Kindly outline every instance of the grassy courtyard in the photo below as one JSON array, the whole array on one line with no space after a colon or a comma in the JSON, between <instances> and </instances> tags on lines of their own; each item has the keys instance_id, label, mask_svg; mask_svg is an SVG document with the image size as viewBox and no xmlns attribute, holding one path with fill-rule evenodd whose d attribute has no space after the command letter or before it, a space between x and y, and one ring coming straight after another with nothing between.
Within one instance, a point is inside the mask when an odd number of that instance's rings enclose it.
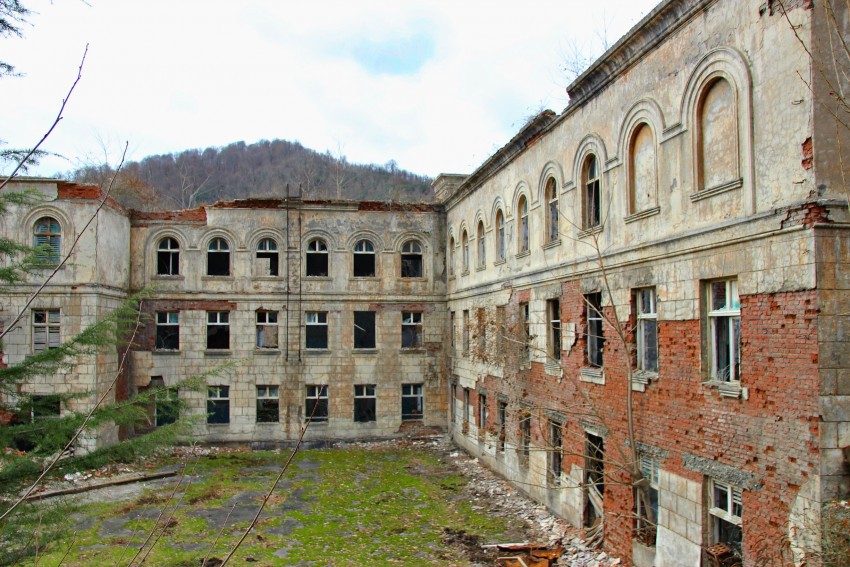
<instances>
[{"instance_id":1,"label":"grassy courtyard","mask_svg":"<svg viewBox=\"0 0 850 567\"><path fill-rule=\"evenodd\" d=\"M378 444L300 451L272 497L260 521L237 552L231 564L368 565L392 564L415 565L461 565L480 559L477 542L515 541L524 537L522 524L489 514L466 493L467 480L445 464L441 451L397 444ZM63 529L58 538L39 544L38 565L128 565L146 555L145 565L199 565L203 557L224 558L248 525L288 454L284 452L232 452L189 459L185 463L187 472L178 490L173 490L180 476L147 484L144 489L108 489L91 492L57 518L46 511L41 515L42 531L48 531L46 522L58 521ZM37 559L31 555L24 564L35 564ZM162 462L162 466L177 465L182 461Z\"/></svg>"}]
</instances>

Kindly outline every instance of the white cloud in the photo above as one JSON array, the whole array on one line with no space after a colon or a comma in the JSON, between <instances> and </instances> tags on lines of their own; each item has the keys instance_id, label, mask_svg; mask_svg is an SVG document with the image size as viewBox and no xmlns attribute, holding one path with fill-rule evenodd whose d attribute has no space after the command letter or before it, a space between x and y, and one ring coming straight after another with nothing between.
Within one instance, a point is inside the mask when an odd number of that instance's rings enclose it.
<instances>
[{"instance_id":1,"label":"white cloud","mask_svg":"<svg viewBox=\"0 0 850 567\"><path fill-rule=\"evenodd\" d=\"M565 43L588 44L604 21L601 10L615 15L607 26L612 34L621 35L654 5L652 1L599 0L596 6L574 1L539 1L519 8L515 3L426 1L330 2L294 3L253 0L236 3L231 1L95 0L89 3L31 0L26 4L36 10L23 40L2 39L4 59L15 63L26 77L0 81L0 137L16 147L33 144L49 124L72 78L87 41L91 46L81 82L56 133L50 139L47 148L70 157L72 163L49 158L37 173L48 174L69 168L86 154L100 154L98 139L131 141L132 159L189 148L274 138L295 140L320 151L341 147L350 161L383 163L394 158L401 167L432 176L442 171L469 172L507 140L540 103L559 112L566 105L565 80L559 71ZM408 65L397 51L382 59L377 46L400 45L414 58Z\"/></svg>"}]
</instances>

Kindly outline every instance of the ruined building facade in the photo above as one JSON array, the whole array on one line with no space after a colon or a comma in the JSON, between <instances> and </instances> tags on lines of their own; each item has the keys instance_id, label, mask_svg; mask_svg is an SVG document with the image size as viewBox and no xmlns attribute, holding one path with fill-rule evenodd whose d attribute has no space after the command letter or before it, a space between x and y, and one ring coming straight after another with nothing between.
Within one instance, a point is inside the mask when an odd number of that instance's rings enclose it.
<instances>
[{"instance_id":1,"label":"ruined building facade","mask_svg":"<svg viewBox=\"0 0 850 567\"><path fill-rule=\"evenodd\" d=\"M118 396L204 372L228 360L238 364L207 380L209 391L183 393L196 414L209 414L196 432L199 440L265 443L295 439L309 412L314 416L308 439L392 436L416 428L443 428L471 454L634 565L699 565L719 555L760 566L784 554L800 562L814 550L821 503L850 493L850 407L848 213L837 142L850 143L823 102L830 92L800 42L829 36L826 14L808 1L790 1L787 21L776 1L665 0L568 87L572 102L560 115L544 111L470 175L441 175L435 182L438 205L303 201L295 199L237 201L170 213L134 213L108 201L66 265L24 314L4 343L6 364L78 331L134 290L155 286L144 306L151 320L137 339ZM99 190L54 181L22 180L17 185L40 190L48 200L2 221L3 234L55 243L60 258L98 204ZM28 393L105 390L118 366L119 355L105 353L72 372L26 385ZM2 296L4 321L22 310L30 285Z\"/></svg>"}]
</instances>

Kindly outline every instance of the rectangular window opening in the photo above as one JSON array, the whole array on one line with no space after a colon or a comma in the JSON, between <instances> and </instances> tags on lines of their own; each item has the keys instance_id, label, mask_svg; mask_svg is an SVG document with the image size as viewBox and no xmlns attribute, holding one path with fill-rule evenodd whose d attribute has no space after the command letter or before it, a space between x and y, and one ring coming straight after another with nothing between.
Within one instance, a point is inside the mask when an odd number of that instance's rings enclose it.
<instances>
[{"instance_id":1,"label":"rectangular window opening","mask_svg":"<svg viewBox=\"0 0 850 567\"><path fill-rule=\"evenodd\" d=\"M208 386L207 411L207 424L228 424L230 421L230 409L229 386Z\"/></svg>"},{"instance_id":2,"label":"rectangular window opening","mask_svg":"<svg viewBox=\"0 0 850 567\"><path fill-rule=\"evenodd\" d=\"M179 319L179 312L156 312L156 325L155 350L179 350L180 346Z\"/></svg>"},{"instance_id":3,"label":"rectangular window opening","mask_svg":"<svg viewBox=\"0 0 850 567\"><path fill-rule=\"evenodd\" d=\"M328 385L307 385L306 391L305 421L310 420L313 422L327 422L329 417L328 410Z\"/></svg>"},{"instance_id":4,"label":"rectangular window opening","mask_svg":"<svg viewBox=\"0 0 850 567\"><path fill-rule=\"evenodd\" d=\"M354 349L372 349L376 348L376 313L373 311L354 311Z\"/></svg>"},{"instance_id":5,"label":"rectangular window opening","mask_svg":"<svg viewBox=\"0 0 850 567\"><path fill-rule=\"evenodd\" d=\"M230 347L230 339L229 312L225 311L215 312L217 311L207 311L207 344L206 348L210 350L228 350Z\"/></svg>"},{"instance_id":6,"label":"rectangular window opening","mask_svg":"<svg viewBox=\"0 0 850 567\"><path fill-rule=\"evenodd\" d=\"M421 420L424 416L423 393L423 384L402 384L402 420Z\"/></svg>"},{"instance_id":7,"label":"rectangular window opening","mask_svg":"<svg viewBox=\"0 0 850 567\"><path fill-rule=\"evenodd\" d=\"M402 312L402 348L419 348L423 346L423 314L420 312Z\"/></svg>"},{"instance_id":8,"label":"rectangular window opening","mask_svg":"<svg viewBox=\"0 0 850 567\"><path fill-rule=\"evenodd\" d=\"M354 385L354 422L372 422L376 421L376 385Z\"/></svg>"},{"instance_id":9,"label":"rectangular window opening","mask_svg":"<svg viewBox=\"0 0 850 567\"><path fill-rule=\"evenodd\" d=\"M328 349L328 329L327 312L319 312L307 311L305 319L305 345L307 349Z\"/></svg>"}]
</instances>

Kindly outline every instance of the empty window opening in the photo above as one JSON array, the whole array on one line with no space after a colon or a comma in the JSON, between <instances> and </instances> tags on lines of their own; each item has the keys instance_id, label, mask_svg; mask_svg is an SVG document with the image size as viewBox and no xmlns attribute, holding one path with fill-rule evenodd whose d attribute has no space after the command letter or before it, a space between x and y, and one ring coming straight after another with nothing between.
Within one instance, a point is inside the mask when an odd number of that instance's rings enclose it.
<instances>
[{"instance_id":1,"label":"empty window opening","mask_svg":"<svg viewBox=\"0 0 850 567\"><path fill-rule=\"evenodd\" d=\"M179 350L180 346L179 317L179 312L173 311L167 312L156 312L156 327L155 350Z\"/></svg>"},{"instance_id":2,"label":"empty window opening","mask_svg":"<svg viewBox=\"0 0 850 567\"><path fill-rule=\"evenodd\" d=\"M155 386L161 389L156 393L154 406L155 418L155 426L160 427L175 423L179 417L179 411L178 390L175 388L165 388L163 379L160 376L159 383ZM152 378L150 386L154 386L154 381Z\"/></svg>"},{"instance_id":3,"label":"empty window opening","mask_svg":"<svg viewBox=\"0 0 850 567\"><path fill-rule=\"evenodd\" d=\"M601 221L600 191L600 180L598 163L595 155L589 155L585 163L584 174L584 228L588 229L596 227L600 225Z\"/></svg>"},{"instance_id":4,"label":"empty window opening","mask_svg":"<svg viewBox=\"0 0 850 567\"><path fill-rule=\"evenodd\" d=\"M265 238L259 241L256 252L257 268L257 274L267 276L279 276L279 255L277 242L269 238Z\"/></svg>"},{"instance_id":5,"label":"empty window opening","mask_svg":"<svg viewBox=\"0 0 850 567\"><path fill-rule=\"evenodd\" d=\"M228 424L230 421L230 409L229 386L208 386L207 411L207 424Z\"/></svg>"},{"instance_id":6,"label":"empty window opening","mask_svg":"<svg viewBox=\"0 0 850 567\"><path fill-rule=\"evenodd\" d=\"M519 201L518 208L519 230L519 243L518 252L523 253L529 251L529 229L528 206L525 196L522 196Z\"/></svg>"},{"instance_id":7,"label":"empty window opening","mask_svg":"<svg viewBox=\"0 0 850 567\"><path fill-rule=\"evenodd\" d=\"M60 323L60 309L34 309L32 312L33 317L32 322L32 338L33 352L36 353L46 350L60 347L61 326Z\"/></svg>"},{"instance_id":8,"label":"empty window opening","mask_svg":"<svg viewBox=\"0 0 850 567\"><path fill-rule=\"evenodd\" d=\"M61 227L58 221L51 217L42 217L35 222L34 229L34 247L38 249L36 252L36 259L41 263L48 265L55 265L60 262L61 248Z\"/></svg>"},{"instance_id":9,"label":"empty window opening","mask_svg":"<svg viewBox=\"0 0 850 567\"><path fill-rule=\"evenodd\" d=\"M605 339L604 340L603 319L601 309L601 302L602 296L601 292L595 292L584 296L586 306L587 350L587 363L593 367L603 367L603 350Z\"/></svg>"},{"instance_id":10,"label":"empty window opening","mask_svg":"<svg viewBox=\"0 0 850 567\"><path fill-rule=\"evenodd\" d=\"M563 426L560 422L549 420L549 436L548 459L547 473L548 481L551 486L557 486L561 484L562 463L563 455L562 431Z\"/></svg>"},{"instance_id":11,"label":"empty window opening","mask_svg":"<svg viewBox=\"0 0 850 567\"><path fill-rule=\"evenodd\" d=\"M584 527L589 528L599 529L602 522L605 485L604 474L604 441L602 437L586 432L585 449L585 494Z\"/></svg>"},{"instance_id":12,"label":"empty window opening","mask_svg":"<svg viewBox=\"0 0 850 567\"><path fill-rule=\"evenodd\" d=\"M463 388L463 421L464 427L469 424L470 418L470 407L471 403L470 398L470 390L467 388Z\"/></svg>"},{"instance_id":13,"label":"empty window opening","mask_svg":"<svg viewBox=\"0 0 850 567\"><path fill-rule=\"evenodd\" d=\"M456 348L456 316L455 311L451 311L450 314L450 343L453 355Z\"/></svg>"},{"instance_id":14,"label":"empty window opening","mask_svg":"<svg viewBox=\"0 0 850 567\"><path fill-rule=\"evenodd\" d=\"M61 396L54 394L46 395L30 395L25 397L21 405L20 414L23 419L27 419L31 422L41 419L59 417L61 413Z\"/></svg>"},{"instance_id":15,"label":"empty window opening","mask_svg":"<svg viewBox=\"0 0 850 567\"><path fill-rule=\"evenodd\" d=\"M306 394L305 421L309 420L313 422L328 422L328 385L308 385L306 388Z\"/></svg>"},{"instance_id":16,"label":"empty window opening","mask_svg":"<svg viewBox=\"0 0 850 567\"><path fill-rule=\"evenodd\" d=\"M354 246L353 263L353 277L373 277L376 275L375 264L376 266L374 245L368 240L361 240Z\"/></svg>"},{"instance_id":17,"label":"empty window opening","mask_svg":"<svg viewBox=\"0 0 850 567\"><path fill-rule=\"evenodd\" d=\"M373 311L354 311L354 349L372 349L376 348L376 313Z\"/></svg>"},{"instance_id":18,"label":"empty window opening","mask_svg":"<svg viewBox=\"0 0 850 567\"><path fill-rule=\"evenodd\" d=\"M207 262L207 275L214 276L230 276L230 259L229 244L222 238L214 238L210 243L208 247Z\"/></svg>"},{"instance_id":19,"label":"empty window opening","mask_svg":"<svg viewBox=\"0 0 850 567\"><path fill-rule=\"evenodd\" d=\"M486 431L488 414L487 409L487 396L483 394L478 394L478 429L479 437L482 437Z\"/></svg>"},{"instance_id":20,"label":"empty window opening","mask_svg":"<svg viewBox=\"0 0 850 567\"><path fill-rule=\"evenodd\" d=\"M530 305L527 301L519 304L520 315L521 323L519 327L519 341L521 345L521 361L526 362L530 361L531 340L532 339L530 331Z\"/></svg>"},{"instance_id":21,"label":"empty window opening","mask_svg":"<svg viewBox=\"0 0 850 567\"><path fill-rule=\"evenodd\" d=\"M711 521L712 543L722 543L727 545L735 556L741 557L742 549L742 516L743 512L742 499L742 490L728 483L712 480L710 494L711 499L709 511Z\"/></svg>"},{"instance_id":22,"label":"empty window opening","mask_svg":"<svg viewBox=\"0 0 850 567\"><path fill-rule=\"evenodd\" d=\"M461 242L462 252L462 272L466 274L469 270L469 248L468 235L465 229L462 234Z\"/></svg>"},{"instance_id":23,"label":"empty window opening","mask_svg":"<svg viewBox=\"0 0 850 567\"><path fill-rule=\"evenodd\" d=\"M741 313L738 292L737 280L721 280L708 283L709 306L708 319L709 330L711 339L711 379L727 382L740 380Z\"/></svg>"},{"instance_id":24,"label":"empty window opening","mask_svg":"<svg viewBox=\"0 0 850 567\"><path fill-rule=\"evenodd\" d=\"M547 303L548 329L548 345L550 357L554 360L561 360L561 349L562 345L561 336L560 303L558 299L549 299Z\"/></svg>"},{"instance_id":25,"label":"empty window opening","mask_svg":"<svg viewBox=\"0 0 850 567\"><path fill-rule=\"evenodd\" d=\"M463 355L468 357L470 346L470 329L469 310L463 310L462 317L462 334L463 332L462 341Z\"/></svg>"},{"instance_id":26,"label":"empty window opening","mask_svg":"<svg viewBox=\"0 0 850 567\"><path fill-rule=\"evenodd\" d=\"M507 421L507 402L499 400L497 407L498 427L497 452L504 453L506 445Z\"/></svg>"},{"instance_id":27,"label":"empty window opening","mask_svg":"<svg viewBox=\"0 0 850 567\"><path fill-rule=\"evenodd\" d=\"M265 385L257 385L256 415L256 421L259 423L273 423L279 421L279 386Z\"/></svg>"},{"instance_id":28,"label":"empty window opening","mask_svg":"<svg viewBox=\"0 0 850 567\"><path fill-rule=\"evenodd\" d=\"M658 329L656 305L656 296L654 288L636 290L637 318L637 369L649 372L658 372Z\"/></svg>"},{"instance_id":29,"label":"empty window opening","mask_svg":"<svg viewBox=\"0 0 850 567\"><path fill-rule=\"evenodd\" d=\"M308 244L306 254L306 277L327 277L329 273L328 247L324 240L320 239L312 239Z\"/></svg>"},{"instance_id":30,"label":"empty window opening","mask_svg":"<svg viewBox=\"0 0 850 567\"><path fill-rule=\"evenodd\" d=\"M479 221L477 232L477 268L484 268L486 265L486 247L484 223Z\"/></svg>"},{"instance_id":31,"label":"empty window opening","mask_svg":"<svg viewBox=\"0 0 850 567\"><path fill-rule=\"evenodd\" d=\"M161 240L158 246L157 255L157 275L163 275L174 276L179 275L179 260L180 254L179 249L179 245L176 239L168 237Z\"/></svg>"},{"instance_id":32,"label":"empty window opening","mask_svg":"<svg viewBox=\"0 0 850 567\"><path fill-rule=\"evenodd\" d=\"M518 454L521 466L522 465L527 467L530 456L531 434L531 417L529 413L523 414L519 423L519 435Z\"/></svg>"},{"instance_id":33,"label":"empty window opening","mask_svg":"<svg viewBox=\"0 0 850 567\"><path fill-rule=\"evenodd\" d=\"M354 385L354 422L372 422L376 421L376 385Z\"/></svg>"},{"instance_id":34,"label":"empty window opening","mask_svg":"<svg viewBox=\"0 0 850 567\"><path fill-rule=\"evenodd\" d=\"M455 276L455 241L453 236L450 239L448 250L448 264L449 276Z\"/></svg>"},{"instance_id":35,"label":"empty window opening","mask_svg":"<svg viewBox=\"0 0 850 567\"><path fill-rule=\"evenodd\" d=\"M228 350L230 346L229 336L230 338L229 312L225 311L207 311L207 349L214 350Z\"/></svg>"},{"instance_id":36,"label":"empty window opening","mask_svg":"<svg viewBox=\"0 0 850 567\"><path fill-rule=\"evenodd\" d=\"M419 348L423 346L423 314L419 312L402 312L402 348Z\"/></svg>"},{"instance_id":37,"label":"empty window opening","mask_svg":"<svg viewBox=\"0 0 850 567\"><path fill-rule=\"evenodd\" d=\"M402 384L402 420L420 420L424 418L423 384Z\"/></svg>"},{"instance_id":38,"label":"empty window opening","mask_svg":"<svg viewBox=\"0 0 850 567\"><path fill-rule=\"evenodd\" d=\"M422 249L419 243L414 241L408 241L402 246L401 263L401 278L419 278L423 277L423 264Z\"/></svg>"},{"instance_id":39,"label":"empty window opening","mask_svg":"<svg viewBox=\"0 0 850 567\"><path fill-rule=\"evenodd\" d=\"M279 345L278 336L279 338L278 315L277 311L258 310L256 313L256 347L259 349L277 349Z\"/></svg>"},{"instance_id":40,"label":"empty window opening","mask_svg":"<svg viewBox=\"0 0 850 567\"><path fill-rule=\"evenodd\" d=\"M328 349L328 327L327 312L323 312L307 311L305 318L305 347L308 349Z\"/></svg>"},{"instance_id":41,"label":"empty window opening","mask_svg":"<svg viewBox=\"0 0 850 567\"><path fill-rule=\"evenodd\" d=\"M498 209L496 216L496 247L499 262L505 260L506 256L505 233L505 224L504 215L501 209Z\"/></svg>"},{"instance_id":42,"label":"empty window opening","mask_svg":"<svg viewBox=\"0 0 850 567\"><path fill-rule=\"evenodd\" d=\"M636 519L636 536L644 545L655 546L656 541L658 510L659 479L660 465L658 459L645 455L640 455L640 468L646 484L642 487L635 487Z\"/></svg>"},{"instance_id":43,"label":"empty window opening","mask_svg":"<svg viewBox=\"0 0 850 567\"><path fill-rule=\"evenodd\" d=\"M559 211L557 186L555 179L551 178L547 181L545 193L547 202L547 242L551 243L559 241Z\"/></svg>"}]
</instances>

